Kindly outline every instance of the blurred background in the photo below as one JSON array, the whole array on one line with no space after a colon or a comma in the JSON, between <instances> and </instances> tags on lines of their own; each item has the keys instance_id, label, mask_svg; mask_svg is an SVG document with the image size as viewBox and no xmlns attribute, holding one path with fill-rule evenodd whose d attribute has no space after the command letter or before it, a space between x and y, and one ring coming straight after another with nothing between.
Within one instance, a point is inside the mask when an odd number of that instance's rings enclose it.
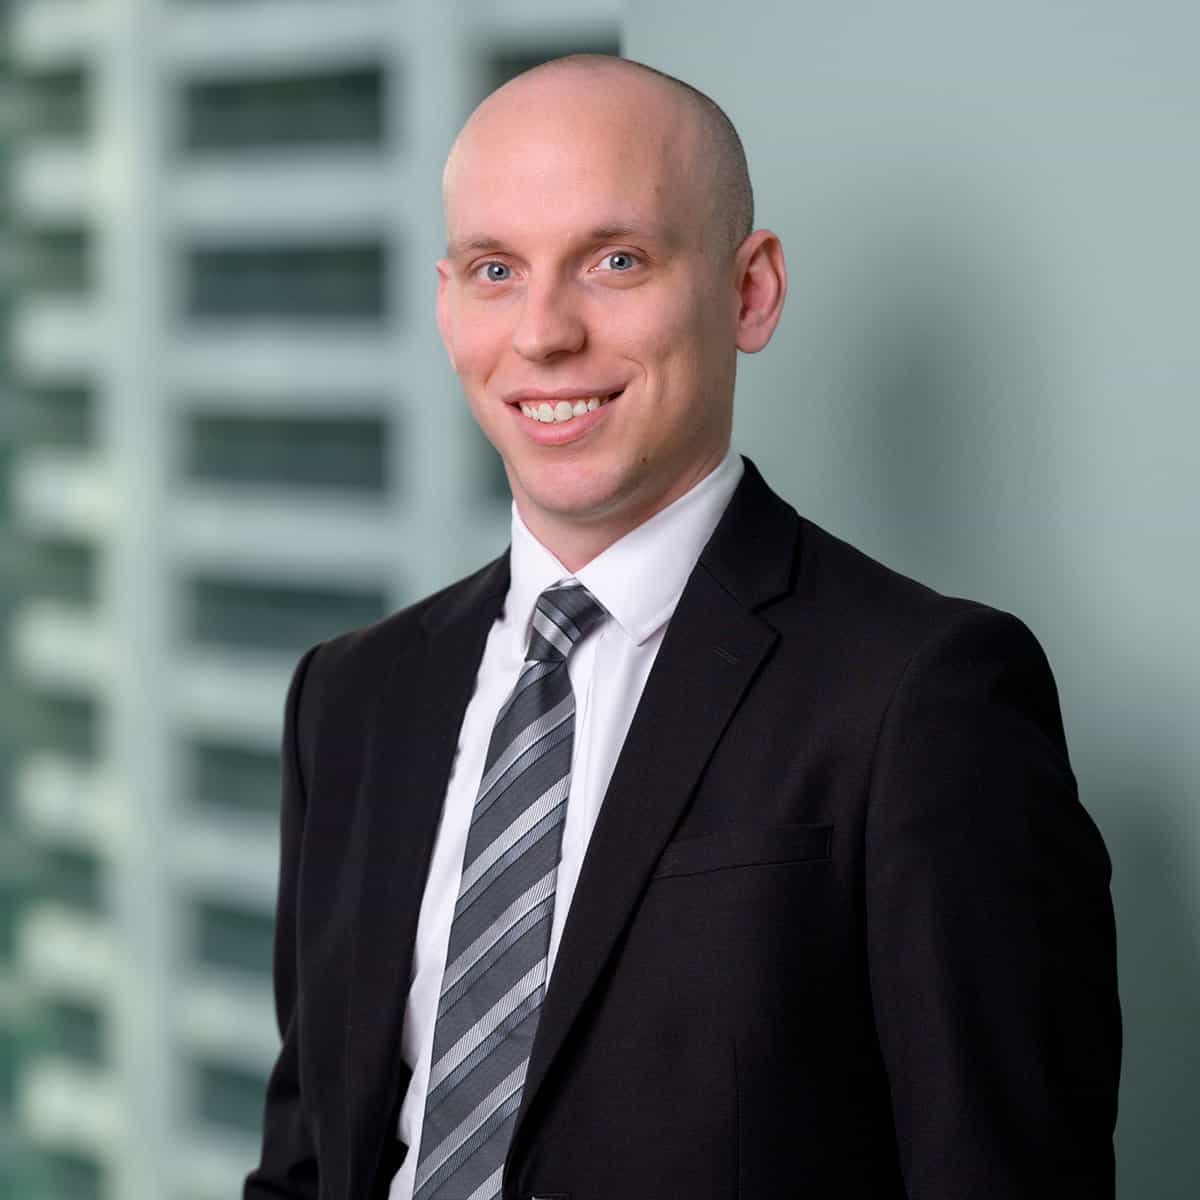
<instances>
[{"instance_id":1,"label":"blurred background","mask_svg":"<svg viewBox=\"0 0 1200 1200\"><path fill-rule=\"evenodd\" d=\"M782 234L792 276L790 305L770 350L741 364L736 441L802 512L909 575L1017 612L1039 635L1055 668L1080 788L1113 853L1127 1044L1118 1153L1122 1197L1190 1200L1196 1189L1200 1002L1200 640L1193 615L1200 589L1198 377L1200 10L1182 1L909 0L904 5L637 0L0 0L0 1105L0 1197L40 1200L210 1200L234 1196L255 1155L263 1084L276 1048L269 980L282 696L294 659L314 641L381 616L465 572L505 545L509 504L501 470L468 417L432 325L433 265L443 245L438 188L442 159L463 117L488 90L529 65L574 50L618 51L693 81L726 107L747 143L761 222Z\"/></svg>"}]
</instances>

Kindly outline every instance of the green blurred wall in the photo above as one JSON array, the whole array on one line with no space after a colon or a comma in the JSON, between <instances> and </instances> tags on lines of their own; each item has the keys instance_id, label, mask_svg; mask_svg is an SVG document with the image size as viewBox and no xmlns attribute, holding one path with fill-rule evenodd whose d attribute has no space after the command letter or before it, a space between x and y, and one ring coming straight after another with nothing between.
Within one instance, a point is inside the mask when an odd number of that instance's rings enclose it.
<instances>
[{"instance_id":1,"label":"green blurred wall","mask_svg":"<svg viewBox=\"0 0 1200 1200\"><path fill-rule=\"evenodd\" d=\"M1126 1045L1118 1144L1121 1197L1192 1200L1200 1177L1200 805L1200 642L1196 613L1200 584L1200 237L1200 69L1200 7L1177 2L911 0L907 3L639 3L626 6L624 53L692 81L726 106L747 143L762 223L783 235L792 280L788 309L772 347L741 365L736 438L801 511L885 561L942 589L990 602L1020 614L1041 638L1056 670L1074 761L1085 802L1105 833L1114 863Z\"/></svg>"}]
</instances>

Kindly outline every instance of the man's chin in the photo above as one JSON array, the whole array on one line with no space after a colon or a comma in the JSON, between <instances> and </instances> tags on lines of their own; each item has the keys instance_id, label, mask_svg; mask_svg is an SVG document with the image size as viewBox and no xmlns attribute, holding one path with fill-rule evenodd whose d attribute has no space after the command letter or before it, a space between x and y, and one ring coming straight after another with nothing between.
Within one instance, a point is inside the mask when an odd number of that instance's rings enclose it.
<instances>
[{"instance_id":1,"label":"man's chin","mask_svg":"<svg viewBox=\"0 0 1200 1200\"><path fill-rule=\"evenodd\" d=\"M542 477L518 484L514 489L518 510L530 528L537 524L565 527L576 526L582 529L620 520L622 512L631 506L630 489L621 487L619 481L602 479L590 474L581 477L562 472L555 478Z\"/></svg>"}]
</instances>

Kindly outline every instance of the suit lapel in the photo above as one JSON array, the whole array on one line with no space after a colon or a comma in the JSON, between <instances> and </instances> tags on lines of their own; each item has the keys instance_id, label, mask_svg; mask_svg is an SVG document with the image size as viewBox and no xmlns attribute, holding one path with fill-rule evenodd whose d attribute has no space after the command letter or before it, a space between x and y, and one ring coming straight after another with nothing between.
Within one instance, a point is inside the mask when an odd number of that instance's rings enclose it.
<instances>
[{"instance_id":1,"label":"suit lapel","mask_svg":"<svg viewBox=\"0 0 1200 1200\"><path fill-rule=\"evenodd\" d=\"M564 1048L572 1028L638 904L656 862L682 816L706 762L778 636L755 609L789 589L800 522L793 510L772 494L748 459L745 475L685 588L649 677L590 840L542 1010L513 1140L515 1151L538 1103L538 1095Z\"/></svg>"},{"instance_id":2,"label":"suit lapel","mask_svg":"<svg viewBox=\"0 0 1200 1200\"><path fill-rule=\"evenodd\" d=\"M419 910L463 714L471 695L487 635L499 611L508 583L508 561L505 555L431 607L422 632L395 661L375 712L367 767L362 780L359 810L363 813L362 874L350 979L346 1037L348 1145L367 1149L367 1160L358 1157L351 1167L364 1169L364 1175L350 1179L350 1194L367 1196L405 1088L401 1040L405 1001L410 981Z\"/></svg>"}]
</instances>

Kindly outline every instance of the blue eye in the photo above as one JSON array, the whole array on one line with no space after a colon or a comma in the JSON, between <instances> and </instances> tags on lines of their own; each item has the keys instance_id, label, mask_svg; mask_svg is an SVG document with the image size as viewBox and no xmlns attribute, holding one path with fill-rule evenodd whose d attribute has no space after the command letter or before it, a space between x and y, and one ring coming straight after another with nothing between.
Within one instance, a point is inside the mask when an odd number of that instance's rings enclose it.
<instances>
[{"instance_id":1,"label":"blue eye","mask_svg":"<svg viewBox=\"0 0 1200 1200\"><path fill-rule=\"evenodd\" d=\"M511 270L506 264L499 262L490 262L483 265L483 269L486 279L490 282L502 282L507 281L511 274Z\"/></svg>"},{"instance_id":2,"label":"blue eye","mask_svg":"<svg viewBox=\"0 0 1200 1200\"><path fill-rule=\"evenodd\" d=\"M609 264L609 269L618 272L627 271L636 265L637 260L634 255L626 252L614 252L605 256L602 262Z\"/></svg>"}]
</instances>

